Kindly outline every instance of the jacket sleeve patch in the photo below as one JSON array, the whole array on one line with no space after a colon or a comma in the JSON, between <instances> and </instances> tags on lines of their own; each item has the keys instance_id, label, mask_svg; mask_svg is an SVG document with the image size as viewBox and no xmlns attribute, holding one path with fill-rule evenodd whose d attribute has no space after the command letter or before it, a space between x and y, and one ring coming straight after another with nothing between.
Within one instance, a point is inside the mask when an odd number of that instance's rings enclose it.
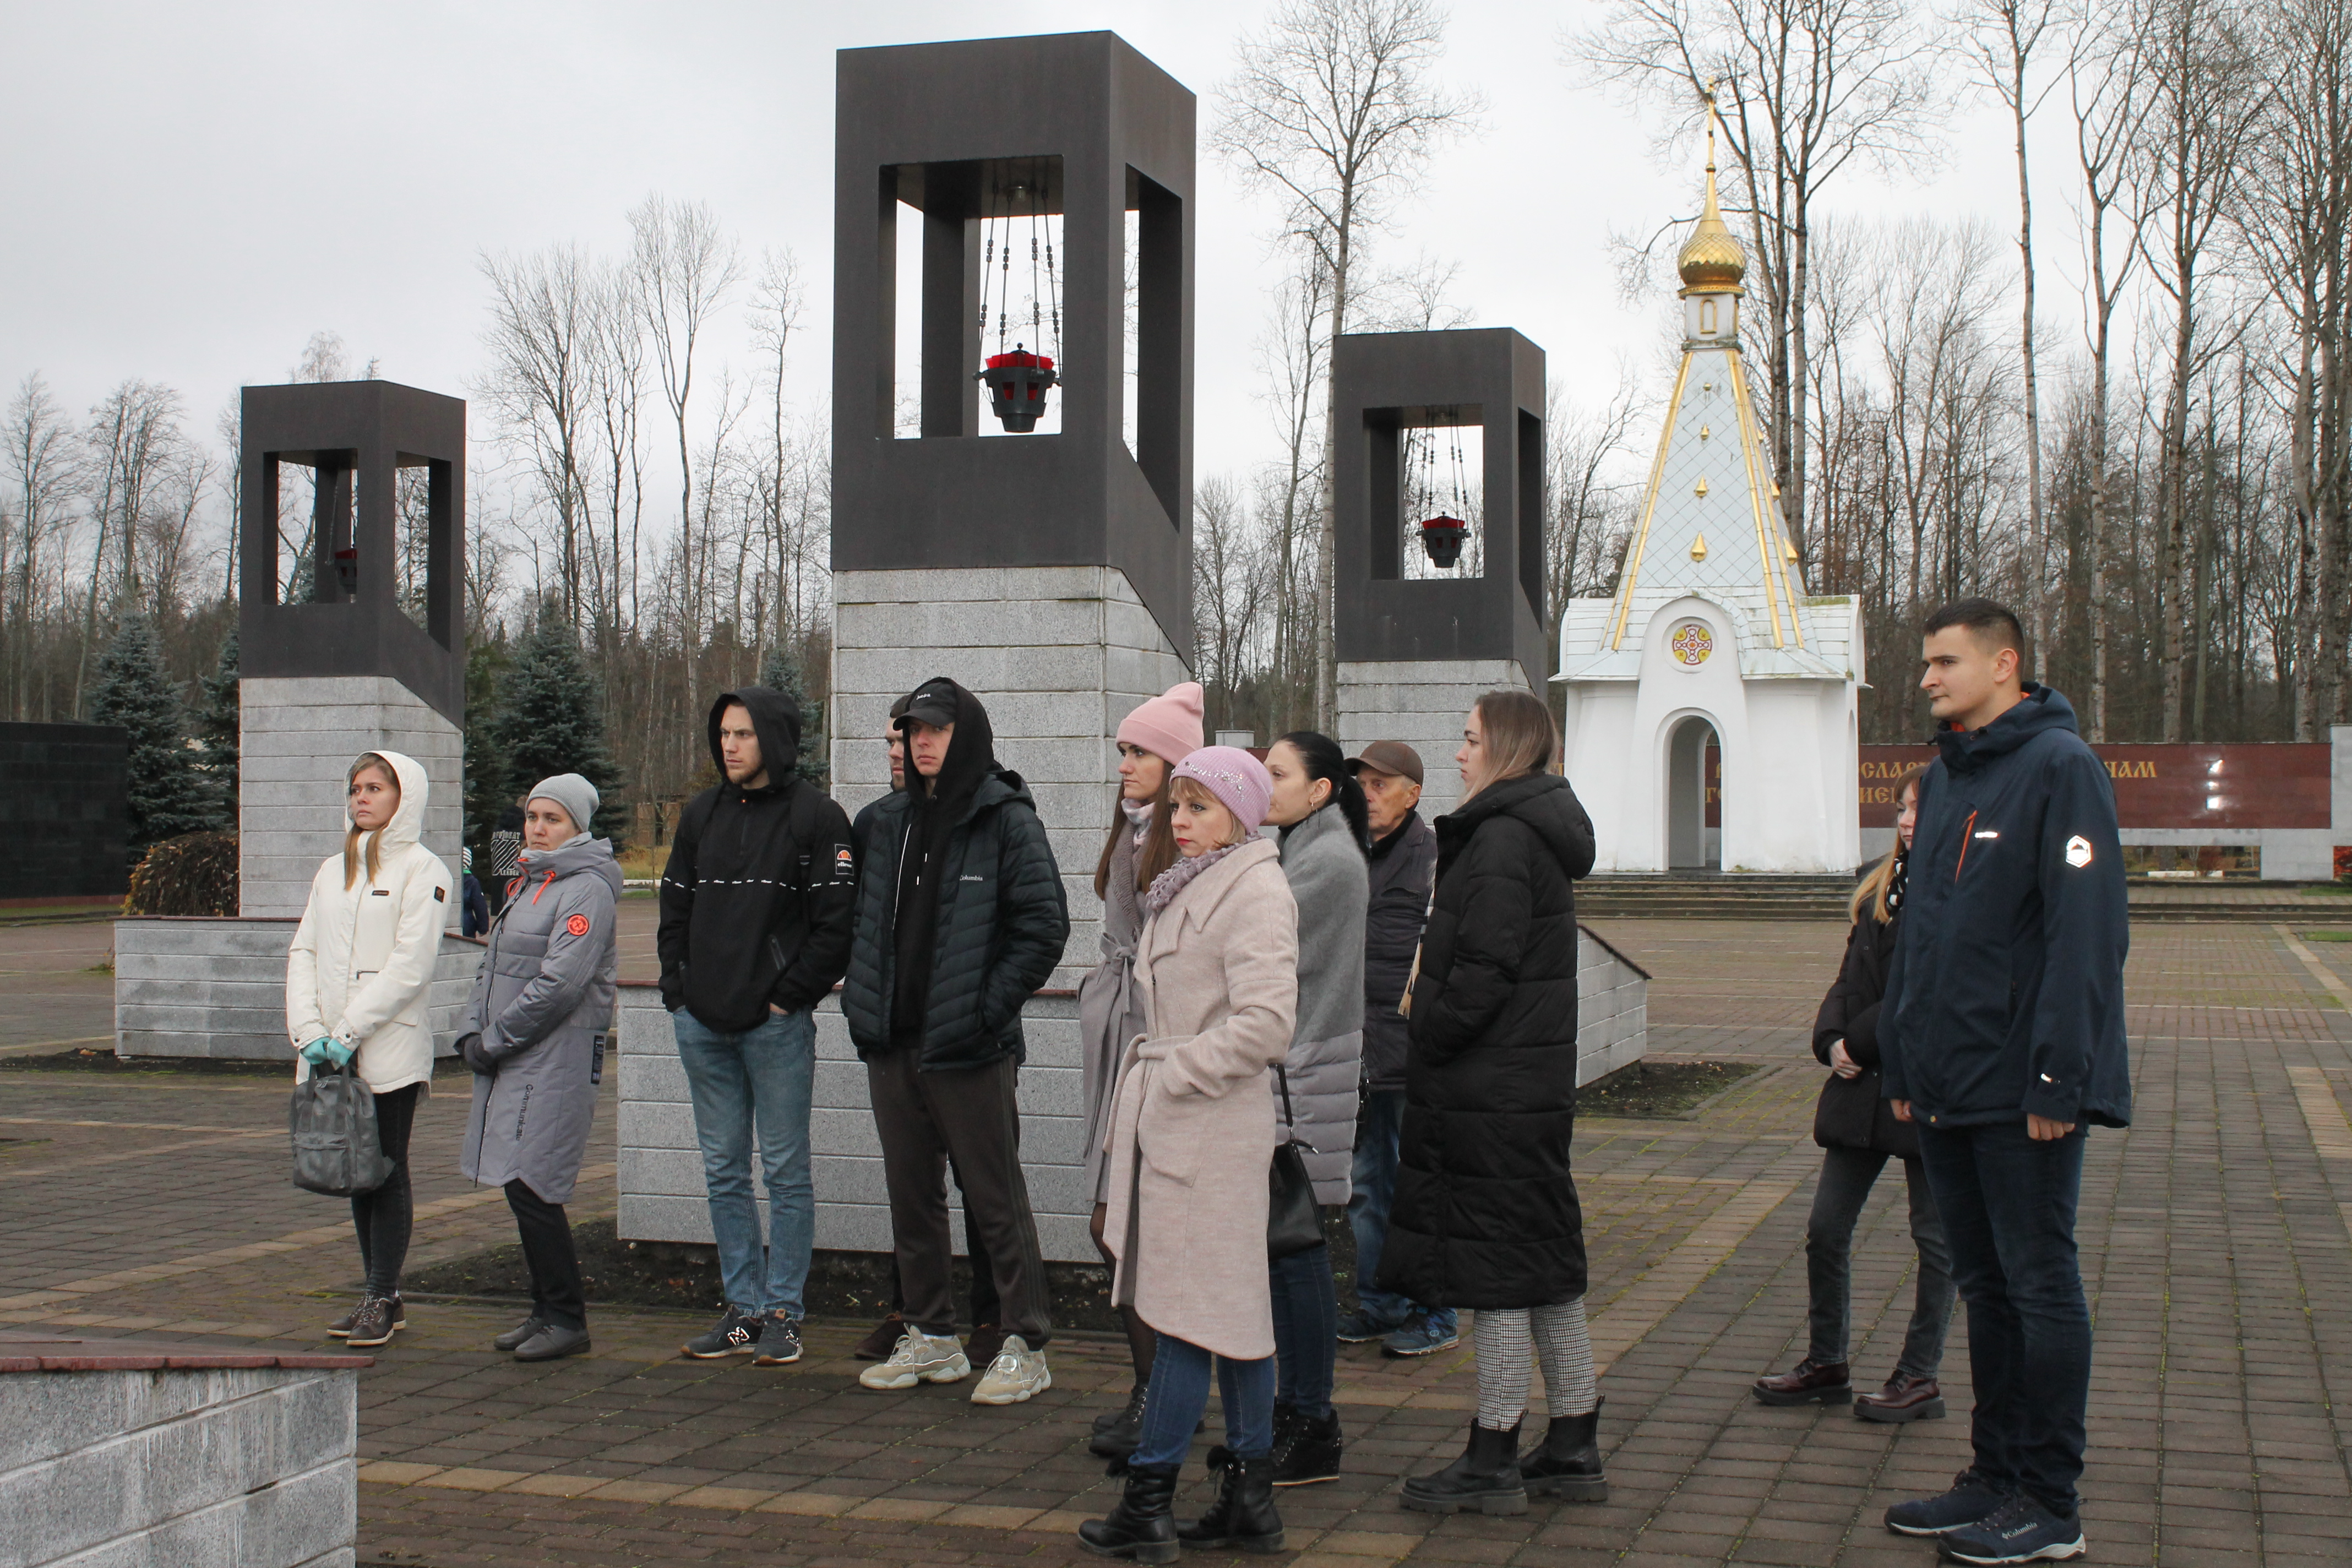
<instances>
[{"instance_id":1,"label":"jacket sleeve patch","mask_svg":"<svg viewBox=\"0 0 2352 1568\"><path fill-rule=\"evenodd\" d=\"M436 886L434 892L434 898L436 902L446 902L446 889L439 886Z\"/></svg>"},{"instance_id":2,"label":"jacket sleeve patch","mask_svg":"<svg viewBox=\"0 0 2352 1568\"><path fill-rule=\"evenodd\" d=\"M856 863L852 847L847 844L838 844L835 848L832 859L832 880L837 883L854 883L856 879Z\"/></svg>"},{"instance_id":3,"label":"jacket sleeve patch","mask_svg":"<svg viewBox=\"0 0 2352 1568\"><path fill-rule=\"evenodd\" d=\"M566 931L574 937L585 936L591 929L591 921L585 914L574 913L566 921Z\"/></svg>"},{"instance_id":4,"label":"jacket sleeve patch","mask_svg":"<svg viewBox=\"0 0 2352 1568\"><path fill-rule=\"evenodd\" d=\"M2093 847L2084 837L2079 835L2070 837L2066 845L2064 854L2067 862L2072 868L2080 868L2089 865L2093 858Z\"/></svg>"}]
</instances>

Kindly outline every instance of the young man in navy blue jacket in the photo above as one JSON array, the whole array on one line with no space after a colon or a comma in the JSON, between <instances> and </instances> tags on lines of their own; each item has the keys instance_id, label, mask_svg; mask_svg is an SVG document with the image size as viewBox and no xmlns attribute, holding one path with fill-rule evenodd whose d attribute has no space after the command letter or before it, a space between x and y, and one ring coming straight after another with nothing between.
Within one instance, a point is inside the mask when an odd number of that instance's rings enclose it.
<instances>
[{"instance_id":1,"label":"young man in navy blue jacket","mask_svg":"<svg viewBox=\"0 0 2352 1568\"><path fill-rule=\"evenodd\" d=\"M2127 945L2126 896L2111 783L2061 694L2021 680L2022 635L2014 615L1992 602L1971 598L1943 607L1925 624L1923 689L1930 695L1941 755L1922 782L1903 925L1881 1009L1883 1089L1898 1117L1918 1125L1927 1175L1951 1246L1954 1276L1968 1308L1973 1383L1973 1462L1947 1494L1891 1508L1885 1523L1895 1533L1939 1537L1947 1558L1975 1565L2071 1559L2084 1552L2075 1484L2083 1468L2092 1333L2074 1234L2087 1125L2127 1125L2130 1097L2121 981Z\"/></svg>"}]
</instances>

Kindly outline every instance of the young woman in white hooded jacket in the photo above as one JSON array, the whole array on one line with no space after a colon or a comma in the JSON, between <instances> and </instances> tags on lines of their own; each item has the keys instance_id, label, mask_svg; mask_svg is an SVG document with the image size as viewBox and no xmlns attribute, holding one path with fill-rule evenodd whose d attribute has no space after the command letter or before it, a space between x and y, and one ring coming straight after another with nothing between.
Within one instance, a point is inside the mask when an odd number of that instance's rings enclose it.
<instances>
[{"instance_id":1,"label":"young woman in white hooded jacket","mask_svg":"<svg viewBox=\"0 0 2352 1568\"><path fill-rule=\"evenodd\" d=\"M435 1055L425 1004L456 885L445 864L420 843L429 791L424 766L398 752L371 752L357 758L347 774L345 848L321 862L289 954L286 994L289 1037L298 1050L297 1082L306 1080L314 1064L350 1063L373 1093L381 1143L394 1170L383 1185L351 1200L366 1282L360 1306L328 1330L356 1346L383 1344L404 1322L398 1284L410 1238L413 1209L407 1152L417 1100L429 1092Z\"/></svg>"}]
</instances>

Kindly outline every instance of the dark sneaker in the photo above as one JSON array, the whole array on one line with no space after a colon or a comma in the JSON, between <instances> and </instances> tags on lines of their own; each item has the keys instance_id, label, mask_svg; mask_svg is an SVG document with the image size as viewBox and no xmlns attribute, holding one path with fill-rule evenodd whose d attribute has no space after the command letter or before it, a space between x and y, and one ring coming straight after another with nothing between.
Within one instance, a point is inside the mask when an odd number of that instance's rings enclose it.
<instances>
[{"instance_id":1,"label":"dark sneaker","mask_svg":"<svg viewBox=\"0 0 2352 1568\"><path fill-rule=\"evenodd\" d=\"M754 1366L770 1367L789 1364L802 1359L803 1350L799 1322L785 1316L772 1314L764 1321L754 1362Z\"/></svg>"},{"instance_id":2,"label":"dark sneaker","mask_svg":"<svg viewBox=\"0 0 2352 1568\"><path fill-rule=\"evenodd\" d=\"M2083 1556L2087 1550L2078 1517L2062 1520L2031 1499L2021 1495L2009 1498L1991 1516L1945 1532L1941 1539L1942 1554L1946 1561L1973 1565L2019 1564L2044 1561L2067 1561Z\"/></svg>"},{"instance_id":3,"label":"dark sneaker","mask_svg":"<svg viewBox=\"0 0 2352 1568\"><path fill-rule=\"evenodd\" d=\"M1912 1500L1892 1506L1885 1516L1885 1526L1890 1532L1915 1537L1939 1536L1948 1531L1985 1520L2000 1509L2007 1498L1970 1468L1956 1475L1952 1489L1937 1497Z\"/></svg>"},{"instance_id":4,"label":"dark sneaker","mask_svg":"<svg viewBox=\"0 0 2352 1568\"><path fill-rule=\"evenodd\" d=\"M1942 1418L1947 1411L1937 1380L1896 1373L1878 1393L1856 1395L1853 1411L1857 1419L1883 1423L1897 1423Z\"/></svg>"},{"instance_id":5,"label":"dark sneaker","mask_svg":"<svg viewBox=\"0 0 2352 1568\"><path fill-rule=\"evenodd\" d=\"M1336 1410L1319 1420L1299 1412L1286 1430L1277 1437L1272 1455L1274 1486L1282 1487L1318 1483L1338 1479L1344 1447L1339 1419Z\"/></svg>"},{"instance_id":6,"label":"dark sneaker","mask_svg":"<svg viewBox=\"0 0 2352 1568\"><path fill-rule=\"evenodd\" d=\"M396 1300L372 1297L363 1300L352 1315L345 1338L352 1348L369 1348L387 1343L400 1326L397 1315L400 1304Z\"/></svg>"},{"instance_id":7,"label":"dark sneaker","mask_svg":"<svg viewBox=\"0 0 2352 1568\"><path fill-rule=\"evenodd\" d=\"M1848 1363L1820 1363L1807 1358L1789 1373L1767 1375L1756 1381L1751 1389L1758 1401L1768 1405L1784 1406L1812 1403L1833 1405L1850 1403L1853 1396Z\"/></svg>"},{"instance_id":8,"label":"dark sneaker","mask_svg":"<svg viewBox=\"0 0 2352 1568\"><path fill-rule=\"evenodd\" d=\"M884 1361L891 1355L907 1327L900 1313L892 1312L853 1349L853 1358L866 1361Z\"/></svg>"},{"instance_id":9,"label":"dark sneaker","mask_svg":"<svg viewBox=\"0 0 2352 1568\"><path fill-rule=\"evenodd\" d=\"M1362 1343L1382 1339L1403 1325L1377 1319L1360 1310L1349 1310L1341 1312L1338 1318L1337 1337L1341 1343Z\"/></svg>"},{"instance_id":10,"label":"dark sneaker","mask_svg":"<svg viewBox=\"0 0 2352 1568\"><path fill-rule=\"evenodd\" d=\"M360 1308L355 1306L352 1310L330 1324L325 1331L331 1337L348 1338L354 1321L359 1314ZM399 1297L391 1298L391 1326L395 1332L404 1327L404 1307Z\"/></svg>"},{"instance_id":11,"label":"dark sneaker","mask_svg":"<svg viewBox=\"0 0 2352 1568\"><path fill-rule=\"evenodd\" d=\"M1423 1313L1389 1334L1383 1339L1383 1352L1389 1356L1405 1358L1431 1354L1454 1347L1460 1342L1458 1331L1445 1325L1433 1314Z\"/></svg>"},{"instance_id":12,"label":"dark sneaker","mask_svg":"<svg viewBox=\"0 0 2352 1568\"><path fill-rule=\"evenodd\" d=\"M510 1352L516 1351L550 1325L535 1313L520 1324L495 1337L492 1342L495 1350Z\"/></svg>"},{"instance_id":13,"label":"dark sneaker","mask_svg":"<svg viewBox=\"0 0 2352 1568\"><path fill-rule=\"evenodd\" d=\"M543 1362L588 1352L591 1348L590 1335L585 1328L571 1328L551 1323L542 1327L540 1332L516 1349L515 1360L520 1363Z\"/></svg>"},{"instance_id":14,"label":"dark sneaker","mask_svg":"<svg viewBox=\"0 0 2352 1568\"><path fill-rule=\"evenodd\" d=\"M734 1355L748 1355L755 1353L762 1338L763 1323L761 1316L746 1313L730 1304L722 1317L711 1329L685 1343L681 1348L684 1356L696 1359L718 1359Z\"/></svg>"}]
</instances>

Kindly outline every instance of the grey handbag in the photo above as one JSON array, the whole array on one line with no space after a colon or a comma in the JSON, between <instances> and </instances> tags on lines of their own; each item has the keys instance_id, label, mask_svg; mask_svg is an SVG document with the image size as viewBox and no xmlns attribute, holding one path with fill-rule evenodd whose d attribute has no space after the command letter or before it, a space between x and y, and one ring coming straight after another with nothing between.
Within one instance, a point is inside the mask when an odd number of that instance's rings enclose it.
<instances>
[{"instance_id":1,"label":"grey handbag","mask_svg":"<svg viewBox=\"0 0 2352 1568\"><path fill-rule=\"evenodd\" d=\"M333 1196L353 1196L374 1191L391 1177L395 1166L382 1152L373 1092L348 1063L341 1066L323 1065L314 1068L309 1079L296 1087L289 1103L295 1185L308 1191Z\"/></svg>"}]
</instances>

